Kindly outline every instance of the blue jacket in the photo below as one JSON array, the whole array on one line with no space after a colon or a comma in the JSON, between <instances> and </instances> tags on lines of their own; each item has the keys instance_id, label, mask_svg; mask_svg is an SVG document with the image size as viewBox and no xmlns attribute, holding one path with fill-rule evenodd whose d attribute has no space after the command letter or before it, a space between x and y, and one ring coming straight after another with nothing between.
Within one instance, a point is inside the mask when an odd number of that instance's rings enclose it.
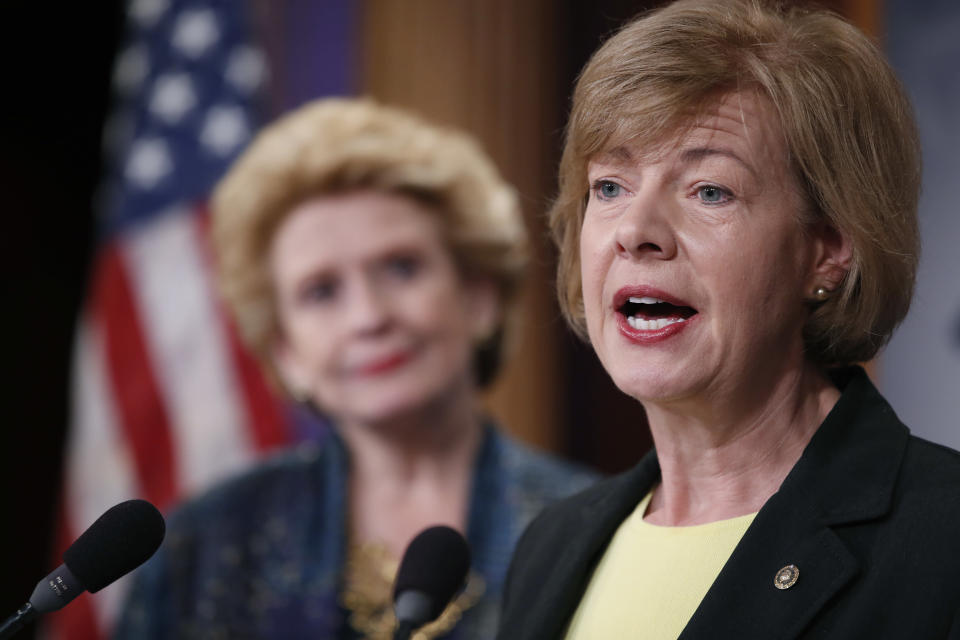
<instances>
[{"instance_id":1,"label":"blue jacket","mask_svg":"<svg viewBox=\"0 0 960 640\"><path fill-rule=\"evenodd\" d=\"M139 571L114 637L141 640L177 638L355 638L346 623L345 612L338 602L346 552L348 455L341 439L332 433L321 445L285 452L185 505L168 518L168 535L159 552ZM491 638L495 632L502 589L513 548L523 529L545 505L589 485L596 475L527 448L488 425L475 466L467 536L472 552L473 568L487 583L484 595L446 637L462 639Z\"/></svg>"}]
</instances>

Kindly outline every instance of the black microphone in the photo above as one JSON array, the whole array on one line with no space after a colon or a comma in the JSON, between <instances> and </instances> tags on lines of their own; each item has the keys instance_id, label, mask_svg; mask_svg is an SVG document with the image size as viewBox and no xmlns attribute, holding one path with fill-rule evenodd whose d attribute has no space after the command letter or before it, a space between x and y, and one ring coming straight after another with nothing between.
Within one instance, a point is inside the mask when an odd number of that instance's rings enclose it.
<instances>
[{"instance_id":1,"label":"black microphone","mask_svg":"<svg viewBox=\"0 0 960 640\"><path fill-rule=\"evenodd\" d=\"M458 590L463 586L470 564L470 551L467 542L459 532L447 526L433 526L419 533L407 547L400 564L394 589L394 609L398 624L394 636L395 640L408 640L413 631L438 617Z\"/></svg>"},{"instance_id":2,"label":"black microphone","mask_svg":"<svg viewBox=\"0 0 960 640\"><path fill-rule=\"evenodd\" d=\"M156 507L144 500L134 499L115 505L98 518L63 554L64 563L38 583L27 603L0 625L0 640L11 637L25 625L41 614L60 609L85 591L94 593L141 565L159 548L165 533L164 519Z\"/></svg>"}]
</instances>

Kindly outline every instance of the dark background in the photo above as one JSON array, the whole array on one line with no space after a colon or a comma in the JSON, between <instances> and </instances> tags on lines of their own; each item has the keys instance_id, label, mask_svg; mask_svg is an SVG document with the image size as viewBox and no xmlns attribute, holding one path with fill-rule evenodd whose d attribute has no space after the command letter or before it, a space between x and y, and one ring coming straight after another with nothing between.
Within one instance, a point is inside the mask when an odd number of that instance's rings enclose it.
<instances>
[{"instance_id":1,"label":"dark background","mask_svg":"<svg viewBox=\"0 0 960 640\"><path fill-rule=\"evenodd\" d=\"M51 554L53 518L60 480L63 444L68 417L68 379L75 321L81 303L94 234L92 202L100 171L100 131L108 106L110 69L121 27L121 3L117 0L78 3L6 2L0 5L0 78L4 88L0 124L3 223L0 280L2 288L3 384L3 436L0 458L2 471L2 522L0 616L6 617L27 600L36 582L53 568Z\"/></svg>"}]
</instances>

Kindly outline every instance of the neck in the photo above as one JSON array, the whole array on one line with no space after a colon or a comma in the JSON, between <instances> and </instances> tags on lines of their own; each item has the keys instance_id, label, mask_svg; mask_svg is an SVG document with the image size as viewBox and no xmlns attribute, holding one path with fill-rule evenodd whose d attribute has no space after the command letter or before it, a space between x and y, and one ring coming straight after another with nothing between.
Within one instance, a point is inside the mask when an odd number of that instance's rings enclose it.
<instances>
[{"instance_id":1,"label":"neck","mask_svg":"<svg viewBox=\"0 0 960 640\"><path fill-rule=\"evenodd\" d=\"M744 385L747 389L705 402L645 404L662 474L662 482L651 499L646 518L653 523L670 526L701 524L756 512L775 493L838 398L839 392L822 371L809 363L771 378L768 385Z\"/></svg>"},{"instance_id":2,"label":"neck","mask_svg":"<svg viewBox=\"0 0 960 640\"><path fill-rule=\"evenodd\" d=\"M349 498L350 510L350 538L357 543L375 542L386 545L393 556L400 557L409 541L418 531L435 524L447 524L465 533L474 462L482 439L482 425L472 386L468 384L428 407L376 424L347 423L338 425L350 454Z\"/></svg>"}]
</instances>

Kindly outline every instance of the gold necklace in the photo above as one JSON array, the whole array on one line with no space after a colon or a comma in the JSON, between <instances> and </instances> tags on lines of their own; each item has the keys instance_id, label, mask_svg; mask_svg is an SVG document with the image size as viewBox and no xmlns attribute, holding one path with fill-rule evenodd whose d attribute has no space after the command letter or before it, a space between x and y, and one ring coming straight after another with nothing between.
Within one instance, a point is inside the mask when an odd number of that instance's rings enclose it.
<instances>
[{"instance_id":1,"label":"gold necklace","mask_svg":"<svg viewBox=\"0 0 960 640\"><path fill-rule=\"evenodd\" d=\"M392 592L394 580L399 563L390 554L386 545L370 542L362 544L350 543L346 562L344 587L340 595L341 604L349 611L349 625L369 640L391 640L396 623L392 605ZM463 613L477 602L485 591L485 582L481 576L472 571L468 575L465 588L446 608L436 620L416 631L411 640L431 640L448 632L460 619Z\"/></svg>"}]
</instances>

